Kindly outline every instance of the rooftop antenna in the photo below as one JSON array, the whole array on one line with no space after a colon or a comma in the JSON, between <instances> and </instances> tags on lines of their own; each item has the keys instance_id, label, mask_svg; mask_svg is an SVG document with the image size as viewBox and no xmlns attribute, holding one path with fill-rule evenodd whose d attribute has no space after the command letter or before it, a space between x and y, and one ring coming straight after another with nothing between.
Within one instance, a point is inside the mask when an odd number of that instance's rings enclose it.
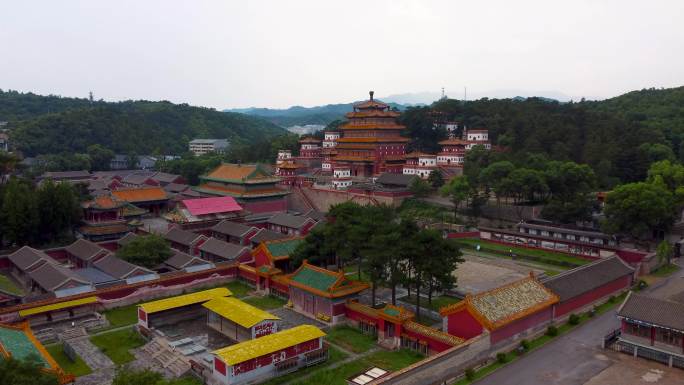
<instances>
[{"instance_id":1,"label":"rooftop antenna","mask_svg":"<svg viewBox=\"0 0 684 385\"><path fill-rule=\"evenodd\" d=\"M441 89L441 99L445 99L445 90L443 86Z\"/></svg>"}]
</instances>

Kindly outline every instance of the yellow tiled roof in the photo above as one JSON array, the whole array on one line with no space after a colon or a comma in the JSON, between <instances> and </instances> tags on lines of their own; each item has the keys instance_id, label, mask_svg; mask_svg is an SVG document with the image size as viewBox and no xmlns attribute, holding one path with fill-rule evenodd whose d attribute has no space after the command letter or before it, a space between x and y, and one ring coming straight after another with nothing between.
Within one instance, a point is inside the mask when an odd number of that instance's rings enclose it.
<instances>
[{"instance_id":1,"label":"yellow tiled roof","mask_svg":"<svg viewBox=\"0 0 684 385\"><path fill-rule=\"evenodd\" d=\"M318 328L312 325L301 325L296 327L230 346L212 352L224 361L227 365L233 365L276 352L283 349L317 338L325 336L325 333Z\"/></svg>"},{"instance_id":2,"label":"yellow tiled roof","mask_svg":"<svg viewBox=\"0 0 684 385\"><path fill-rule=\"evenodd\" d=\"M94 296L68 301L67 301L46 305L23 310L19 310L19 315L23 317L27 316L46 312L56 310L78 306L97 302L98 298Z\"/></svg>"},{"instance_id":3,"label":"yellow tiled roof","mask_svg":"<svg viewBox=\"0 0 684 385\"><path fill-rule=\"evenodd\" d=\"M246 178L256 171L257 167L255 164L229 164L225 163L220 165L210 172L208 176L213 178L228 179L242 179Z\"/></svg>"},{"instance_id":4,"label":"yellow tiled roof","mask_svg":"<svg viewBox=\"0 0 684 385\"><path fill-rule=\"evenodd\" d=\"M189 305L195 304L212 300L216 298L231 296L232 292L226 288L216 288L202 291L184 295L149 302L139 305L145 312L149 314Z\"/></svg>"},{"instance_id":5,"label":"yellow tiled roof","mask_svg":"<svg viewBox=\"0 0 684 385\"><path fill-rule=\"evenodd\" d=\"M164 200L168 199L166 192L160 187L142 187L140 188L136 188L124 189L112 191L112 195L117 199L132 203Z\"/></svg>"},{"instance_id":6,"label":"yellow tiled roof","mask_svg":"<svg viewBox=\"0 0 684 385\"><path fill-rule=\"evenodd\" d=\"M245 328L249 328L265 320L279 320L280 318L267 312L246 303L238 299L231 297L221 297L209 301L203 304L204 307L237 324Z\"/></svg>"}]
</instances>

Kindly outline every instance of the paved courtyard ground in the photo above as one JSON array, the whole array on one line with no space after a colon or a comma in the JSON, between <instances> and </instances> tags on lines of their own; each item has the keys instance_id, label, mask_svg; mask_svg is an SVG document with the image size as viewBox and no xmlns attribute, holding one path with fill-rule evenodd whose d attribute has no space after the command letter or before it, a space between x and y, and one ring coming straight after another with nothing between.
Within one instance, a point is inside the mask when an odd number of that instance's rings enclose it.
<instances>
[{"instance_id":1,"label":"paved courtyard ground","mask_svg":"<svg viewBox=\"0 0 684 385\"><path fill-rule=\"evenodd\" d=\"M647 384L670 385L679 385L684 383L684 371L676 368L670 368L664 365L641 359L636 359L628 355L612 352L608 352L606 356L598 355L596 358L600 360L608 360L612 362L610 366L588 381L583 385L636 385Z\"/></svg>"},{"instance_id":2,"label":"paved courtyard ground","mask_svg":"<svg viewBox=\"0 0 684 385\"><path fill-rule=\"evenodd\" d=\"M480 257L470 254L465 251L463 256L466 261L460 264L454 274L457 278L457 290L463 294L467 293L474 294L498 287L525 277L532 271L536 274L542 274L542 270L520 265L513 261L502 259L492 259Z\"/></svg>"}]
</instances>

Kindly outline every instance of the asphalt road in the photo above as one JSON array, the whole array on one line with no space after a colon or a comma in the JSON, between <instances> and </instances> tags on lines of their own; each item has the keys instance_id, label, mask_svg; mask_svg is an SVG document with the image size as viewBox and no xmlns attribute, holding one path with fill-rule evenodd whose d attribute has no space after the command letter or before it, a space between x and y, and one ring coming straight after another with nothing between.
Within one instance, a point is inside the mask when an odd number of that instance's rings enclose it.
<instances>
[{"instance_id":1,"label":"asphalt road","mask_svg":"<svg viewBox=\"0 0 684 385\"><path fill-rule=\"evenodd\" d=\"M482 385L581 385L611 365L611 361L606 359L600 345L601 338L611 330L618 328L619 324L614 311L609 311L587 322L571 332L562 336L556 340L532 352L524 358L516 361L478 382L475 384Z\"/></svg>"},{"instance_id":2,"label":"asphalt road","mask_svg":"<svg viewBox=\"0 0 684 385\"><path fill-rule=\"evenodd\" d=\"M547 344L531 353L525 357L500 369L475 384L479 385L582 385L608 367L613 363L600 346L602 337L619 327L619 322L615 316L616 308L587 322L576 329ZM676 290L684 284L684 276L680 273L675 273L657 286L646 290L650 295L659 296L662 292ZM683 261L679 261L680 267Z\"/></svg>"}]
</instances>

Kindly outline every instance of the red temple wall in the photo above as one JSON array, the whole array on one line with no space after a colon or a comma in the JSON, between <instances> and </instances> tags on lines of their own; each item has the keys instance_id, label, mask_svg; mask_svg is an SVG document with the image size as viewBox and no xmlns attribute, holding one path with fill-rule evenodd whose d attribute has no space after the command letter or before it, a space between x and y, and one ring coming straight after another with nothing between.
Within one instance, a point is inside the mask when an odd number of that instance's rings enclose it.
<instances>
[{"instance_id":1,"label":"red temple wall","mask_svg":"<svg viewBox=\"0 0 684 385\"><path fill-rule=\"evenodd\" d=\"M332 305L330 299L322 297L316 296L314 296L315 300L314 316L315 315L319 313L322 313L328 316L332 316Z\"/></svg>"},{"instance_id":2,"label":"red temple wall","mask_svg":"<svg viewBox=\"0 0 684 385\"><path fill-rule=\"evenodd\" d=\"M255 229L252 229L245 234L240 244L243 245L249 245L250 242L252 237L259 231Z\"/></svg>"},{"instance_id":3,"label":"red temple wall","mask_svg":"<svg viewBox=\"0 0 684 385\"><path fill-rule=\"evenodd\" d=\"M593 290L582 294L576 297L554 305L554 317L560 317L572 311L583 307L601 298L628 288L631 284L631 274L617 279Z\"/></svg>"},{"instance_id":4,"label":"red temple wall","mask_svg":"<svg viewBox=\"0 0 684 385\"><path fill-rule=\"evenodd\" d=\"M420 341L424 341L428 343L428 347L430 351L441 352L450 348L453 347L452 345L436 340L429 336L402 328L402 333L407 335Z\"/></svg>"},{"instance_id":5,"label":"red temple wall","mask_svg":"<svg viewBox=\"0 0 684 385\"><path fill-rule=\"evenodd\" d=\"M465 309L460 310L447 316L447 332L452 335L465 339L469 339L482 334L483 330L482 325Z\"/></svg>"},{"instance_id":6,"label":"red temple wall","mask_svg":"<svg viewBox=\"0 0 684 385\"><path fill-rule=\"evenodd\" d=\"M255 262L255 267L259 267L265 265L270 265L270 262L267 255L265 251L264 251L260 248L253 250L252 254L254 258Z\"/></svg>"},{"instance_id":7,"label":"red temple wall","mask_svg":"<svg viewBox=\"0 0 684 385\"><path fill-rule=\"evenodd\" d=\"M552 319L552 308L550 305L549 307L538 312L512 322L496 330L491 331L490 338L491 344L497 343L529 329L540 325Z\"/></svg>"},{"instance_id":8,"label":"red temple wall","mask_svg":"<svg viewBox=\"0 0 684 385\"><path fill-rule=\"evenodd\" d=\"M377 322L377 318L355 311L345 306L345 313L346 317L352 320L357 321L364 321L368 323L376 324Z\"/></svg>"},{"instance_id":9,"label":"red temple wall","mask_svg":"<svg viewBox=\"0 0 684 385\"><path fill-rule=\"evenodd\" d=\"M239 270L239 276L243 278L247 279L251 281L256 281L257 277L256 274L249 271L241 270Z\"/></svg>"},{"instance_id":10,"label":"red temple wall","mask_svg":"<svg viewBox=\"0 0 684 385\"><path fill-rule=\"evenodd\" d=\"M250 202L248 201L241 204L245 210L249 211L253 213L278 212L285 212L287 209L287 202L284 197L266 201Z\"/></svg>"}]
</instances>

